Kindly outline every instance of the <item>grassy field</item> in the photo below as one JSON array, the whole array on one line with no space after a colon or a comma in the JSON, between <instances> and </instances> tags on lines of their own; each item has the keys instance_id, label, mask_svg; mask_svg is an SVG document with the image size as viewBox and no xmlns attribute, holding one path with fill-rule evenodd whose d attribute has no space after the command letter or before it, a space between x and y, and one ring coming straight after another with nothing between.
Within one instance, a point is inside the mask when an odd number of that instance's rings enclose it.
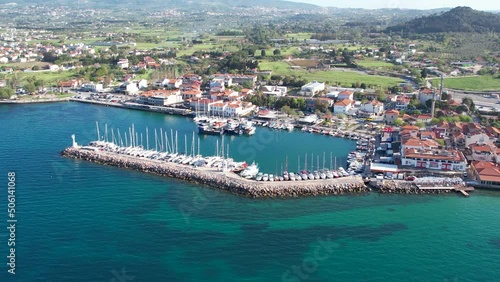
<instances>
[{"instance_id":1,"label":"grassy field","mask_svg":"<svg viewBox=\"0 0 500 282\"><path fill-rule=\"evenodd\" d=\"M313 34L314 33L291 33L286 35L286 38L292 39L293 38L297 40L299 40L310 39Z\"/></svg>"},{"instance_id":2,"label":"grassy field","mask_svg":"<svg viewBox=\"0 0 500 282\"><path fill-rule=\"evenodd\" d=\"M61 72L21 72L17 73L17 77L22 81L29 77L35 77L38 81L38 79L42 79L45 83L45 86L51 86L56 85L57 81L62 81L70 79L74 77L75 73L72 71L65 71Z\"/></svg>"},{"instance_id":3,"label":"grassy field","mask_svg":"<svg viewBox=\"0 0 500 282\"><path fill-rule=\"evenodd\" d=\"M490 75L484 75L484 76L449 78L444 78L444 87L447 88L466 90L479 91L500 91L500 78ZM439 79L433 79L432 82L435 86L439 85Z\"/></svg>"},{"instance_id":4,"label":"grassy field","mask_svg":"<svg viewBox=\"0 0 500 282\"><path fill-rule=\"evenodd\" d=\"M385 68L395 66L391 63L390 63L383 61L372 59L365 59L361 60L356 60L356 64L357 64L362 67L367 68Z\"/></svg>"},{"instance_id":5,"label":"grassy field","mask_svg":"<svg viewBox=\"0 0 500 282\"><path fill-rule=\"evenodd\" d=\"M311 81L315 80L323 82L329 82L330 85L338 84L349 87L354 83L358 82L379 87L388 87L396 85L404 81L400 79L380 76L375 76L369 75L355 71L338 69L329 71L311 71L300 69L291 69L289 63L282 61L276 62L262 61L258 64L261 70L272 70L274 74L278 75L297 76Z\"/></svg>"}]
</instances>

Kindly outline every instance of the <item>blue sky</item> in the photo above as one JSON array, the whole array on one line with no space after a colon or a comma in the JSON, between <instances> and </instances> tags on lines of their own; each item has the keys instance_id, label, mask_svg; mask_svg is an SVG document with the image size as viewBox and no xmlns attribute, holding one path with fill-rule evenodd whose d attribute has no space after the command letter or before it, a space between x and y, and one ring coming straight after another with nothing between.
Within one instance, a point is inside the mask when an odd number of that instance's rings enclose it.
<instances>
[{"instance_id":1,"label":"blue sky","mask_svg":"<svg viewBox=\"0 0 500 282\"><path fill-rule=\"evenodd\" d=\"M337 7L344 8L366 8L370 9L383 8L404 8L427 9L447 7L466 6L479 10L500 10L500 1L490 0L436 0L419 0L415 1L401 0L288 0L294 2L298 2L309 3L321 6Z\"/></svg>"}]
</instances>

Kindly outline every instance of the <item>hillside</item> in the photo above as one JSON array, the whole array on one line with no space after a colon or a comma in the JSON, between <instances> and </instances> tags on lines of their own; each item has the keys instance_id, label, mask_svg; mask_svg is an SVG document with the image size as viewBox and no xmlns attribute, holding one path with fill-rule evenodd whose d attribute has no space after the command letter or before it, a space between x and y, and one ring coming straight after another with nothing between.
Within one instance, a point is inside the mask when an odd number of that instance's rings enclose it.
<instances>
[{"instance_id":1,"label":"hillside","mask_svg":"<svg viewBox=\"0 0 500 282\"><path fill-rule=\"evenodd\" d=\"M394 26L387 28L386 32L398 32L402 31L406 33L428 33L451 32L476 32L481 33L493 31L500 32L500 15L491 13L474 10L468 7L457 7L446 12L441 13L415 19L407 22L403 24Z\"/></svg>"}]
</instances>

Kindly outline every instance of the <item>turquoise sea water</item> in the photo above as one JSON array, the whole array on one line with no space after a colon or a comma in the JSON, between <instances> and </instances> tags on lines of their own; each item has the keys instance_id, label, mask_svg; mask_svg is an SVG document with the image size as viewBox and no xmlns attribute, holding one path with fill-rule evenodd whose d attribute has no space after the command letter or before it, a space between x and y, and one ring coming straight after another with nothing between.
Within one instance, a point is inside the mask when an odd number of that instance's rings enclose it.
<instances>
[{"instance_id":1,"label":"turquoise sea water","mask_svg":"<svg viewBox=\"0 0 500 282\"><path fill-rule=\"evenodd\" d=\"M124 132L133 122L137 131L145 132L147 126L151 137L153 128L178 129L179 151L184 150L184 134L190 150L193 125L187 118L73 103L0 106L0 129L4 136L0 145L0 172L7 187L7 171L16 171L16 243L16 276L7 273L7 199L7 188L0 192L0 214L3 222L0 229L0 272L0 281L497 281L500 276L500 192L475 191L468 199L454 194L442 196L369 195L272 200L268 199L258 200L244 198L188 183L116 168L62 158L58 153L71 143L70 135L74 133L78 142L85 143L96 138L95 121L100 121L102 133L104 124ZM351 141L309 134L271 131L259 128L256 136L228 138L230 156L237 159L256 160L263 169L271 173L278 170L287 157L290 170L296 170L298 155L310 154L321 155L320 166L325 151L328 167L330 151L340 160L355 147ZM201 137L201 151L206 154L214 153L217 136Z\"/></svg>"}]
</instances>

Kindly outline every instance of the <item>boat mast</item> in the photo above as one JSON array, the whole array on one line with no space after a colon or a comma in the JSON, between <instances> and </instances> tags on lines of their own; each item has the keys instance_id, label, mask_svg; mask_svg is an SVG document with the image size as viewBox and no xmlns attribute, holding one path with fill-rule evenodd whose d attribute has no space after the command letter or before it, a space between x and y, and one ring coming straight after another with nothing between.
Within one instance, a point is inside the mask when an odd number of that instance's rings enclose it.
<instances>
[{"instance_id":1,"label":"boat mast","mask_svg":"<svg viewBox=\"0 0 500 282\"><path fill-rule=\"evenodd\" d=\"M197 154L199 157L200 153L200 139L198 136L198 150Z\"/></svg>"},{"instance_id":2,"label":"boat mast","mask_svg":"<svg viewBox=\"0 0 500 282\"><path fill-rule=\"evenodd\" d=\"M115 137L113 128L111 128L111 142L116 145L115 141Z\"/></svg>"},{"instance_id":3,"label":"boat mast","mask_svg":"<svg viewBox=\"0 0 500 282\"><path fill-rule=\"evenodd\" d=\"M133 147L133 141L131 128L130 127L128 128L129 132L129 138L130 142L129 143L130 147Z\"/></svg>"},{"instance_id":4,"label":"boat mast","mask_svg":"<svg viewBox=\"0 0 500 282\"><path fill-rule=\"evenodd\" d=\"M118 132L118 138L120 142L120 147L123 147L123 141L118 127L117 132L118 130L117 134Z\"/></svg>"},{"instance_id":5,"label":"boat mast","mask_svg":"<svg viewBox=\"0 0 500 282\"><path fill-rule=\"evenodd\" d=\"M175 153L174 140L173 129L171 129L171 152L174 153Z\"/></svg>"},{"instance_id":6,"label":"boat mast","mask_svg":"<svg viewBox=\"0 0 500 282\"><path fill-rule=\"evenodd\" d=\"M298 164L298 168L297 172L300 173L300 155L298 155L298 161L297 166Z\"/></svg>"},{"instance_id":7,"label":"boat mast","mask_svg":"<svg viewBox=\"0 0 500 282\"><path fill-rule=\"evenodd\" d=\"M146 127L146 136L147 150L149 150L149 140L148 127Z\"/></svg>"},{"instance_id":8,"label":"boat mast","mask_svg":"<svg viewBox=\"0 0 500 282\"><path fill-rule=\"evenodd\" d=\"M317 170L320 170L319 161L319 155L317 155Z\"/></svg>"},{"instance_id":9,"label":"boat mast","mask_svg":"<svg viewBox=\"0 0 500 282\"><path fill-rule=\"evenodd\" d=\"M186 155L188 155L187 148L187 136L185 133L185 148L184 155L188 156Z\"/></svg>"},{"instance_id":10,"label":"boat mast","mask_svg":"<svg viewBox=\"0 0 500 282\"><path fill-rule=\"evenodd\" d=\"M166 142L166 147L165 145L166 149L166 153L167 152L171 153L172 151L170 147L168 139L167 133L165 130L164 134Z\"/></svg>"},{"instance_id":11,"label":"boat mast","mask_svg":"<svg viewBox=\"0 0 500 282\"><path fill-rule=\"evenodd\" d=\"M155 151L159 152L158 151L158 140L156 127L154 131L155 137Z\"/></svg>"},{"instance_id":12,"label":"boat mast","mask_svg":"<svg viewBox=\"0 0 500 282\"><path fill-rule=\"evenodd\" d=\"M164 136L162 128L160 128L160 136L161 142L160 151L164 151Z\"/></svg>"},{"instance_id":13,"label":"boat mast","mask_svg":"<svg viewBox=\"0 0 500 282\"><path fill-rule=\"evenodd\" d=\"M307 153L305 153L304 165L304 169L307 173Z\"/></svg>"},{"instance_id":14,"label":"boat mast","mask_svg":"<svg viewBox=\"0 0 500 282\"><path fill-rule=\"evenodd\" d=\"M135 133L135 128L133 123L132 125L132 138L133 142L132 142L134 147L137 146L137 139Z\"/></svg>"},{"instance_id":15,"label":"boat mast","mask_svg":"<svg viewBox=\"0 0 500 282\"><path fill-rule=\"evenodd\" d=\"M105 125L105 139L104 137L106 144L108 141L108 133L107 122Z\"/></svg>"},{"instance_id":16,"label":"boat mast","mask_svg":"<svg viewBox=\"0 0 500 282\"><path fill-rule=\"evenodd\" d=\"M332 152L330 152L330 170L332 170Z\"/></svg>"},{"instance_id":17,"label":"boat mast","mask_svg":"<svg viewBox=\"0 0 500 282\"><path fill-rule=\"evenodd\" d=\"M98 122L96 120L96 125L97 137L97 141L100 141L100 135Z\"/></svg>"},{"instance_id":18,"label":"boat mast","mask_svg":"<svg viewBox=\"0 0 500 282\"><path fill-rule=\"evenodd\" d=\"M178 133L176 130L175 135L175 150L178 155Z\"/></svg>"},{"instance_id":19,"label":"boat mast","mask_svg":"<svg viewBox=\"0 0 500 282\"><path fill-rule=\"evenodd\" d=\"M325 160L326 152L324 152L323 157L323 171L325 168Z\"/></svg>"},{"instance_id":20,"label":"boat mast","mask_svg":"<svg viewBox=\"0 0 500 282\"><path fill-rule=\"evenodd\" d=\"M311 171L314 171L314 156L312 152L311 157Z\"/></svg>"},{"instance_id":21,"label":"boat mast","mask_svg":"<svg viewBox=\"0 0 500 282\"><path fill-rule=\"evenodd\" d=\"M126 132L125 135L125 146L128 147L128 142Z\"/></svg>"}]
</instances>

